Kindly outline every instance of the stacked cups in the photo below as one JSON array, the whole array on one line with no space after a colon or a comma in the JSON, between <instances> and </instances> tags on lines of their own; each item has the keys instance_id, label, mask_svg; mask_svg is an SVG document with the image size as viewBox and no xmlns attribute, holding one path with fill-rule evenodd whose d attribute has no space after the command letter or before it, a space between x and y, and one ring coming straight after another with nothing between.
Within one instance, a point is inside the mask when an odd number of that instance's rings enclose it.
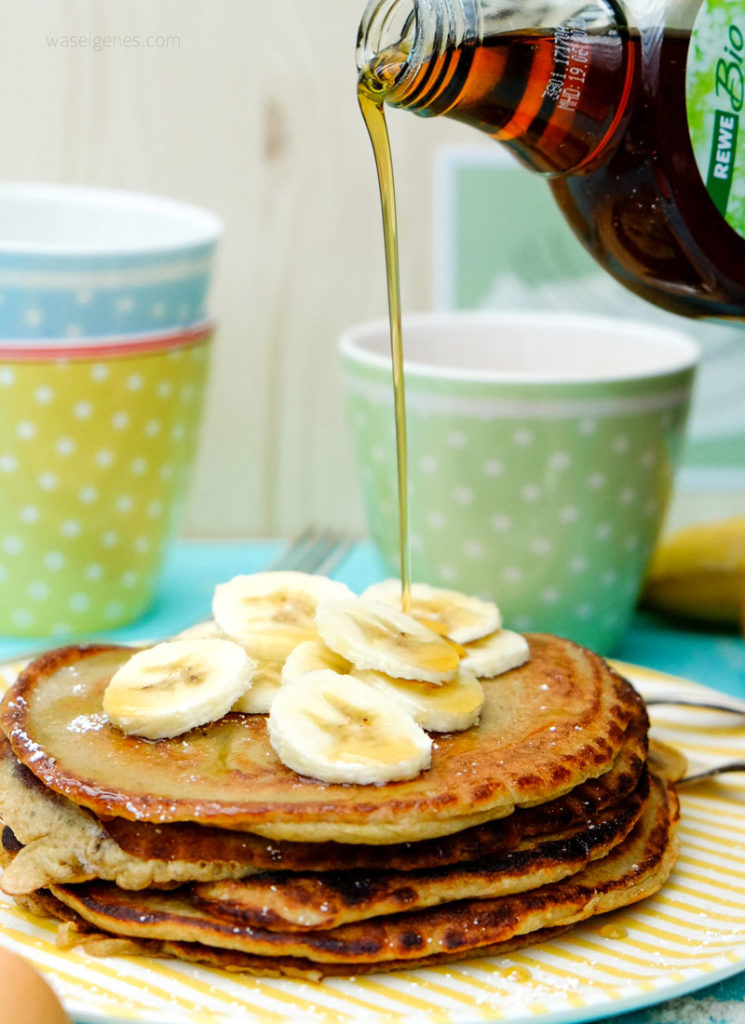
<instances>
[{"instance_id":1,"label":"stacked cups","mask_svg":"<svg viewBox=\"0 0 745 1024\"><path fill-rule=\"evenodd\" d=\"M167 544L177 525L196 446L213 328L207 313L208 291L221 224L213 214L183 203L117 191L42 185L0 186L0 634L60 637L119 626L137 617L151 602Z\"/></svg>"}]
</instances>

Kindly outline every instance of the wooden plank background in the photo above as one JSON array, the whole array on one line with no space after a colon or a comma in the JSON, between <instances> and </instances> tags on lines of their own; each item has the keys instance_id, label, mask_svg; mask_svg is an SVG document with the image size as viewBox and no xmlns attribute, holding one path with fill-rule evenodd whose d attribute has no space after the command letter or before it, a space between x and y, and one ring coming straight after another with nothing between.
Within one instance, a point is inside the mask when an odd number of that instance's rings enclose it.
<instances>
[{"instance_id":1,"label":"wooden plank background","mask_svg":"<svg viewBox=\"0 0 745 1024\"><path fill-rule=\"evenodd\" d=\"M386 312L379 207L370 146L356 102L355 38L364 0L22 0L0 0L2 175L5 180L51 181L123 188L162 194L202 204L222 216L226 226L213 293L213 310L220 323L201 447L184 525L185 533L207 537L265 536L288 533L311 521L361 531L362 516L337 369L336 342L344 326ZM405 307L411 311L432 305L432 179L435 147L458 138L473 142L473 133L453 124L426 122L396 111L390 118L401 220L402 282ZM62 36L87 36L87 46L62 46ZM139 36L140 46L124 46L124 36Z\"/></svg>"}]
</instances>

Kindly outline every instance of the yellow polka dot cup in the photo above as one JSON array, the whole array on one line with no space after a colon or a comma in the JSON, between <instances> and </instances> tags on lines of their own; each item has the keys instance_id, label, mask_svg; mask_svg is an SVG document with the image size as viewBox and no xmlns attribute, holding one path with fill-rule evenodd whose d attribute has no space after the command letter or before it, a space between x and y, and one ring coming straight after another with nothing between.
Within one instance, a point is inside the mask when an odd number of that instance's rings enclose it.
<instances>
[{"instance_id":1,"label":"yellow polka dot cup","mask_svg":"<svg viewBox=\"0 0 745 1024\"><path fill-rule=\"evenodd\" d=\"M29 345L0 342L0 634L66 638L118 626L134 620L151 603L167 546L177 526L195 454L213 330L209 323L184 330L64 344L58 340Z\"/></svg>"},{"instance_id":2,"label":"yellow polka dot cup","mask_svg":"<svg viewBox=\"0 0 745 1024\"><path fill-rule=\"evenodd\" d=\"M698 352L686 335L648 324L555 313L428 313L403 320L408 441L409 517L412 578L492 598L500 605L507 625L518 630L546 630L611 654L626 628L668 504L681 448ZM343 372L368 524L388 574L400 572L393 399L387 322L354 326L340 340Z\"/></svg>"}]
</instances>

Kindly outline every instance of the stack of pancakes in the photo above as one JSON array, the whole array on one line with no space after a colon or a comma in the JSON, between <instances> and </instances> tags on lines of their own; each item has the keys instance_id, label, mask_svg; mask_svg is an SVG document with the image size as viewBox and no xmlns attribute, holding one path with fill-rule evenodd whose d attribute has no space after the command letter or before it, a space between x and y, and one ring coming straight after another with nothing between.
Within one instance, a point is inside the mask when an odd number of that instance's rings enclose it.
<instances>
[{"instance_id":1,"label":"stack of pancakes","mask_svg":"<svg viewBox=\"0 0 745 1024\"><path fill-rule=\"evenodd\" d=\"M659 890L675 862L678 806L673 787L649 761L645 707L631 685L594 654L563 639L531 634L529 662L483 684L486 698L478 725L463 732L434 737L431 769L410 780L363 786L325 783L299 776L281 764L268 741L265 715L232 714L176 738L153 741L123 734L109 723L102 709L102 691L132 649L109 646L64 648L37 659L22 674L1 705L0 807L5 867L0 887L28 909L60 919L60 940L96 952L174 956L238 971L312 978L415 967L507 951L558 933L580 920L633 902Z\"/></svg>"}]
</instances>

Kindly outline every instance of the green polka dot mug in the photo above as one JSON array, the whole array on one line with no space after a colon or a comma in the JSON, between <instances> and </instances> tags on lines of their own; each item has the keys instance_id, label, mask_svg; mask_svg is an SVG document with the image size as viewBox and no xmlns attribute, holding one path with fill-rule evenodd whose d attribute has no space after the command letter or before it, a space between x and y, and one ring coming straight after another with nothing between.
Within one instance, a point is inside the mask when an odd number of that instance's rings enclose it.
<instances>
[{"instance_id":1,"label":"green polka dot mug","mask_svg":"<svg viewBox=\"0 0 745 1024\"><path fill-rule=\"evenodd\" d=\"M82 339L66 346L57 341L17 344L0 342L0 633L19 636L65 637L124 624L143 612L152 599L168 541L176 529L194 455L205 386L212 327L206 323L186 330L118 339Z\"/></svg>"},{"instance_id":2,"label":"green polka dot mug","mask_svg":"<svg viewBox=\"0 0 745 1024\"><path fill-rule=\"evenodd\" d=\"M506 625L519 630L546 630L566 636L610 654L629 621L668 503L682 441L698 352L686 335L641 322L620 322L605 318L538 312L423 313L403 320L408 447L409 520L412 578L490 597L501 606ZM358 325L344 334L339 347L369 530L390 575L399 574L398 523L394 415L387 321Z\"/></svg>"}]
</instances>

